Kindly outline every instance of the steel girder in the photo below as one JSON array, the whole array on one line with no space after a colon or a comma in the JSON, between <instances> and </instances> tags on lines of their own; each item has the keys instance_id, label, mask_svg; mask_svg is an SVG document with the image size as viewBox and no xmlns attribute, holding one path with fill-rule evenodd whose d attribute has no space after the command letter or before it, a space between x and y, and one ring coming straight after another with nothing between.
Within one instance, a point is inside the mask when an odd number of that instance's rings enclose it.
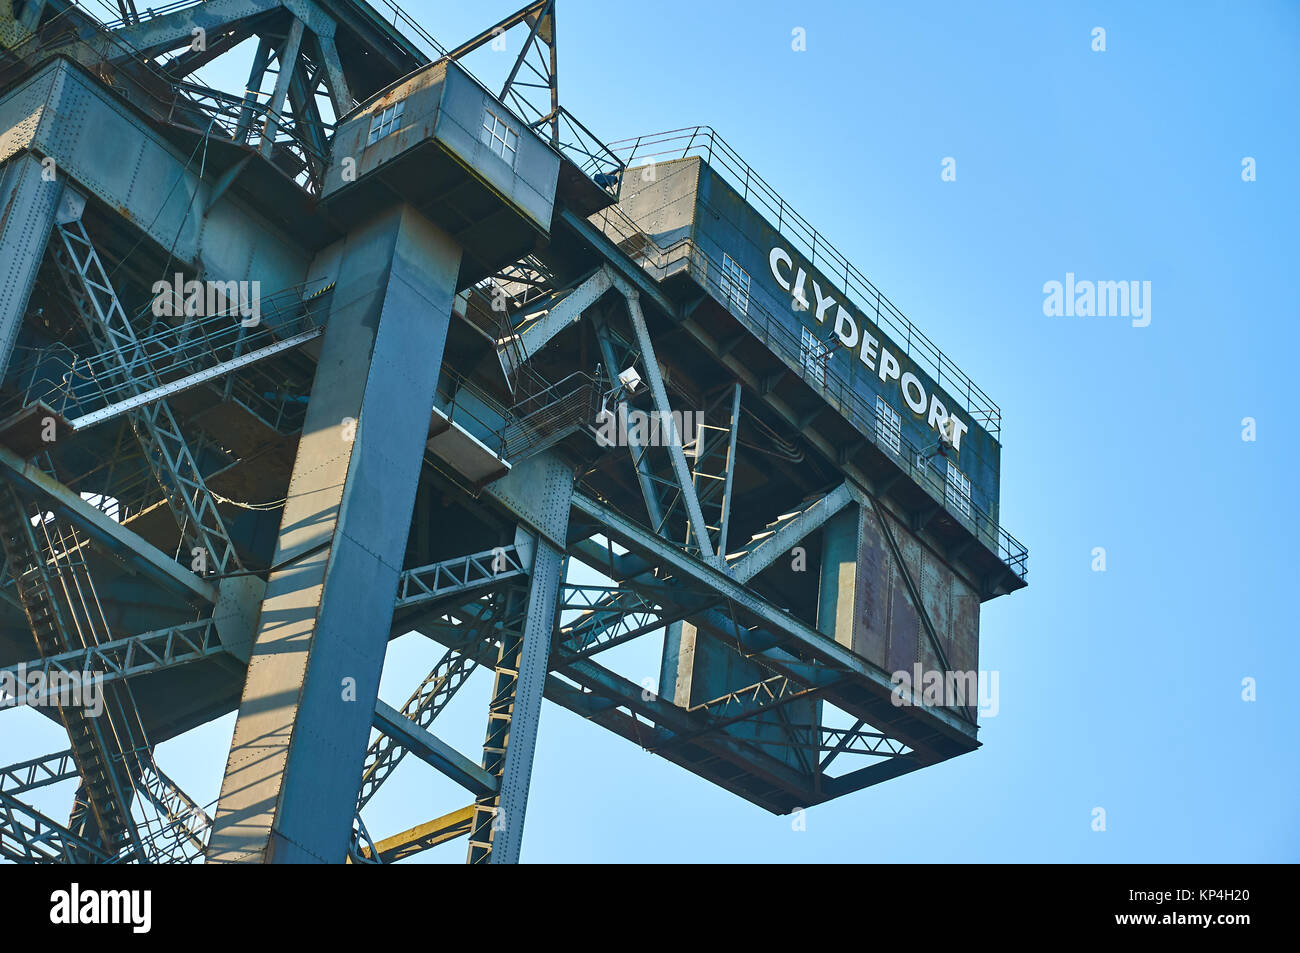
<instances>
[{"instance_id":1,"label":"steel girder","mask_svg":"<svg viewBox=\"0 0 1300 953\"><path fill-rule=\"evenodd\" d=\"M474 805L470 805L363 848L362 853L365 860L374 859L381 863L392 863L469 833L474 813Z\"/></svg>"},{"instance_id":2,"label":"steel girder","mask_svg":"<svg viewBox=\"0 0 1300 953\"><path fill-rule=\"evenodd\" d=\"M180 564L134 532L81 498L78 493L4 446L0 446L0 466L8 480L25 491L34 492L43 504L59 517L69 520L88 536L143 575L196 607L213 606L217 601L217 588Z\"/></svg>"},{"instance_id":3,"label":"steel girder","mask_svg":"<svg viewBox=\"0 0 1300 953\"><path fill-rule=\"evenodd\" d=\"M661 425L670 429L667 448L674 473L685 503L689 523L694 535L694 543L705 562L715 562L714 551L691 474L686 462L680 434L676 431L663 379L641 308L638 292L619 281L620 290L625 296L631 320L641 352L646 375L657 409L661 415Z\"/></svg>"},{"instance_id":4,"label":"steel girder","mask_svg":"<svg viewBox=\"0 0 1300 953\"><path fill-rule=\"evenodd\" d=\"M500 600L492 601L483 615L468 622L457 632L456 645L448 650L407 700L400 713L417 728L428 728L454 696L479 663L479 659L467 650L470 646L483 643L486 630L498 619L503 607ZM358 800L358 812L362 809L408 752L400 737L382 732L370 745L367 751Z\"/></svg>"},{"instance_id":5,"label":"steel girder","mask_svg":"<svg viewBox=\"0 0 1300 953\"><path fill-rule=\"evenodd\" d=\"M0 792L15 796L31 790L77 777L78 772L71 748L63 751L22 762L0 769Z\"/></svg>"},{"instance_id":6,"label":"steel girder","mask_svg":"<svg viewBox=\"0 0 1300 953\"><path fill-rule=\"evenodd\" d=\"M551 644L557 614L558 592L565 573L565 560L560 550L538 535L528 591L513 597L525 600L525 609L521 627L503 630L489 709L489 722L483 749L483 768L498 779L496 792L476 798L468 855L468 863L516 863L519 857L542 699L547 679ZM568 505L563 501L566 523Z\"/></svg>"},{"instance_id":7,"label":"steel girder","mask_svg":"<svg viewBox=\"0 0 1300 953\"><path fill-rule=\"evenodd\" d=\"M729 572L739 583L747 583L822 525L832 516L853 500L847 484L841 484L824 496L791 513L784 514L775 521L766 533L752 541L753 545L741 557L730 564Z\"/></svg>"},{"instance_id":8,"label":"steel girder","mask_svg":"<svg viewBox=\"0 0 1300 953\"><path fill-rule=\"evenodd\" d=\"M385 735L400 742L404 749L427 763L478 797L493 798L499 791L499 779L424 728L416 725L413 720L380 700L376 703L374 726Z\"/></svg>"},{"instance_id":9,"label":"steel girder","mask_svg":"<svg viewBox=\"0 0 1300 953\"><path fill-rule=\"evenodd\" d=\"M491 588L506 580L523 576L526 571L519 548L511 544L403 571L400 577L395 609L401 610L487 588Z\"/></svg>"},{"instance_id":10,"label":"steel girder","mask_svg":"<svg viewBox=\"0 0 1300 953\"><path fill-rule=\"evenodd\" d=\"M593 275L571 290L543 315L530 321L513 334L514 341L497 343L498 354L508 377L518 369L514 362L527 360L567 327L575 322L612 287L612 277L608 268L602 266Z\"/></svg>"},{"instance_id":11,"label":"steel girder","mask_svg":"<svg viewBox=\"0 0 1300 953\"><path fill-rule=\"evenodd\" d=\"M94 674L101 683L106 684L182 665L225 652L218 635L215 622L209 618L156 630L35 659L0 669L0 675L39 672L47 679L54 673L77 674Z\"/></svg>"}]
</instances>

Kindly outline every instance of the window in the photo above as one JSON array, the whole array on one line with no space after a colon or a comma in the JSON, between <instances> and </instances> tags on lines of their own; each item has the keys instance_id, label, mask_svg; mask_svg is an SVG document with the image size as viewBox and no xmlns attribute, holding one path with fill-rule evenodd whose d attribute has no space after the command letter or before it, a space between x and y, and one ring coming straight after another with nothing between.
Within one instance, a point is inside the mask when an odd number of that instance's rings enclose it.
<instances>
[{"instance_id":1,"label":"window","mask_svg":"<svg viewBox=\"0 0 1300 953\"><path fill-rule=\"evenodd\" d=\"M724 299L728 300L730 305L742 314L747 313L749 300L750 282L750 276L728 255L724 253L722 268L722 275L719 282L719 290Z\"/></svg>"},{"instance_id":2,"label":"window","mask_svg":"<svg viewBox=\"0 0 1300 953\"><path fill-rule=\"evenodd\" d=\"M515 164L518 148L519 136L510 125L489 109L485 109L482 129L480 133L480 140L513 168Z\"/></svg>"},{"instance_id":3,"label":"window","mask_svg":"<svg viewBox=\"0 0 1300 953\"><path fill-rule=\"evenodd\" d=\"M801 362L805 371L805 379L810 383L825 387L825 378L826 364L829 357L829 349L824 343L820 341L810 329L804 326L801 330Z\"/></svg>"},{"instance_id":4,"label":"window","mask_svg":"<svg viewBox=\"0 0 1300 953\"><path fill-rule=\"evenodd\" d=\"M947 466L947 481L946 496L948 504L956 510L969 518L971 511L971 487L969 479L950 461Z\"/></svg>"},{"instance_id":5,"label":"window","mask_svg":"<svg viewBox=\"0 0 1300 953\"><path fill-rule=\"evenodd\" d=\"M404 100L387 107L373 116L367 143L367 147L374 144L384 137L400 128L400 121L404 108Z\"/></svg>"},{"instance_id":6,"label":"window","mask_svg":"<svg viewBox=\"0 0 1300 953\"><path fill-rule=\"evenodd\" d=\"M876 401L876 432L878 445L889 448L895 455L901 452L901 416L878 395Z\"/></svg>"}]
</instances>

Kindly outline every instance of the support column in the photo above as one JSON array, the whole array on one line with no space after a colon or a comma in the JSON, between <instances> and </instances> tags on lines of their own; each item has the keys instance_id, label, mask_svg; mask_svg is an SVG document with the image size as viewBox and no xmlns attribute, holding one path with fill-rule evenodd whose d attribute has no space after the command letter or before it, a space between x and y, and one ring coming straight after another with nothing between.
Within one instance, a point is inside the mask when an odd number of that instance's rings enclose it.
<instances>
[{"instance_id":1,"label":"support column","mask_svg":"<svg viewBox=\"0 0 1300 953\"><path fill-rule=\"evenodd\" d=\"M211 862L343 862L346 854L423 453L462 252L450 237L406 205L382 213L347 238L334 299L291 480L273 564L285 567L269 577L208 852Z\"/></svg>"},{"instance_id":2,"label":"support column","mask_svg":"<svg viewBox=\"0 0 1300 953\"><path fill-rule=\"evenodd\" d=\"M0 167L0 245L6 253L0 258L0 379L4 378L15 342L20 331L37 273L50 236L63 186L61 181L45 181L42 177L43 170L39 160L24 153Z\"/></svg>"},{"instance_id":3,"label":"support column","mask_svg":"<svg viewBox=\"0 0 1300 953\"><path fill-rule=\"evenodd\" d=\"M519 632L503 632L484 747L483 767L499 778L498 793L476 800L467 859L469 863L518 863L552 637L555 627L559 591L564 575L563 551L555 542L566 537L572 487L571 469L549 454L526 461L501 482L519 484L519 489L506 485L497 489L532 511L526 520L540 531L532 535L535 547L524 615Z\"/></svg>"}]
</instances>

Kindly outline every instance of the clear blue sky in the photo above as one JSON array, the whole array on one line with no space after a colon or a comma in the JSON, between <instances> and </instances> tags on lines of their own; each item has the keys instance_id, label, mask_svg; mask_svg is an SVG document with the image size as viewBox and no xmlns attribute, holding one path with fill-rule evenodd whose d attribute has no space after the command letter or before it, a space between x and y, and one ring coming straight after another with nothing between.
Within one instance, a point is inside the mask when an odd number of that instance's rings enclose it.
<instances>
[{"instance_id":1,"label":"clear blue sky","mask_svg":"<svg viewBox=\"0 0 1300 953\"><path fill-rule=\"evenodd\" d=\"M1000 712L982 723L980 751L812 809L803 831L550 704L543 713L523 850L524 861L1300 861L1300 726L1286 689L1299 663L1293 575L1297 457L1287 420L1298 307L1295 293L1300 5L1280 2L1127 4L659 2L652 5L559 0L561 102L607 140L700 123L710 124L998 401L1003 411L1002 522L1030 547L1030 588L983 607L980 668L999 672ZM1044 317L1043 285L1070 272L1082 279L1151 281L1151 324L1138 329L1122 318ZM464 805L466 795L422 765L405 763L366 814L377 838ZM159 762L202 802L216 796L234 716L161 748ZM406 8L449 47L517 8L515 0L462 4L411 1ZM479 674L438 723L438 733L473 757L482 743L486 674ZM439 652L413 636L392 647L381 694L398 706ZM59 746L59 731L29 714L8 713L0 751L28 757ZM657 677L655 646L629 646L610 654L627 671ZM464 840L426 854L424 860L464 862ZM1242 182L1242 157L1256 159L1258 181ZM1242 417L1257 419L1258 440L1242 441ZM940 181L943 158L956 158L956 182ZM1244 677L1257 679L1257 701L1241 700ZM1106 809L1106 832L1091 830L1092 808ZM1091 50L1093 27L1106 29L1106 52ZM1093 572L1093 547L1106 548L1107 571ZM793 28L805 28L807 51L791 50ZM17 718L34 734L15 738Z\"/></svg>"}]
</instances>

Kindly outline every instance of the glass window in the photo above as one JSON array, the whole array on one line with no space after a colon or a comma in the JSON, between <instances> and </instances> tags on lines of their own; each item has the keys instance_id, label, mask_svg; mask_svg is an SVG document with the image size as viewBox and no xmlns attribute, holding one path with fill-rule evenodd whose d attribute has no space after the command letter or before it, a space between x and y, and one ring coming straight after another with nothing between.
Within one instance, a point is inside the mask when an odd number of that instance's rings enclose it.
<instances>
[{"instance_id":1,"label":"glass window","mask_svg":"<svg viewBox=\"0 0 1300 953\"><path fill-rule=\"evenodd\" d=\"M877 443L881 446L889 449L897 455L901 452L901 416L878 395L876 401L876 423Z\"/></svg>"},{"instance_id":2,"label":"glass window","mask_svg":"<svg viewBox=\"0 0 1300 953\"><path fill-rule=\"evenodd\" d=\"M971 511L971 485L968 477L959 470L950 460L947 466L947 483L946 496L948 505L969 518Z\"/></svg>"},{"instance_id":3,"label":"glass window","mask_svg":"<svg viewBox=\"0 0 1300 953\"><path fill-rule=\"evenodd\" d=\"M721 277L719 283L720 293L729 303L732 308L743 314L747 313L749 301L750 283L750 276L728 255L724 253Z\"/></svg>"},{"instance_id":4,"label":"glass window","mask_svg":"<svg viewBox=\"0 0 1300 953\"><path fill-rule=\"evenodd\" d=\"M801 362L805 371L805 381L824 387L825 381L826 364L829 358L829 349L808 327L801 327Z\"/></svg>"},{"instance_id":5,"label":"glass window","mask_svg":"<svg viewBox=\"0 0 1300 953\"><path fill-rule=\"evenodd\" d=\"M404 108L404 101L400 101L373 115L367 145L372 145L392 132L400 128L400 122Z\"/></svg>"},{"instance_id":6,"label":"glass window","mask_svg":"<svg viewBox=\"0 0 1300 953\"><path fill-rule=\"evenodd\" d=\"M518 134L509 124L490 109L485 109L482 127L480 131L480 140L514 169L517 154L519 138Z\"/></svg>"}]
</instances>

